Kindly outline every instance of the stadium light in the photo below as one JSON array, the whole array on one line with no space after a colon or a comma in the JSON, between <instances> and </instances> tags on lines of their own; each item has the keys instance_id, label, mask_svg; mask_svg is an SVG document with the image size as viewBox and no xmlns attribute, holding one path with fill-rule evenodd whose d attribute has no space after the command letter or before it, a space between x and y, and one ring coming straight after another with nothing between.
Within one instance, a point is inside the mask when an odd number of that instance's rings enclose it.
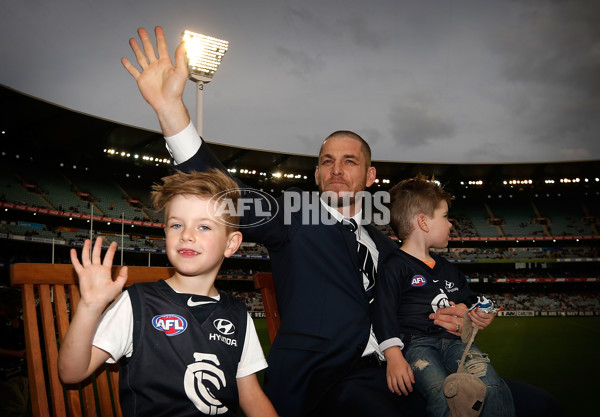
<instances>
[{"instance_id":1,"label":"stadium light","mask_svg":"<svg viewBox=\"0 0 600 417\"><path fill-rule=\"evenodd\" d=\"M190 75L189 78L196 83L197 89L197 106L196 125L199 135L202 136L203 130L203 96L204 84L211 81L221 62L228 48L228 41L215 38L185 30L183 34L182 38L185 43L187 62Z\"/></svg>"}]
</instances>

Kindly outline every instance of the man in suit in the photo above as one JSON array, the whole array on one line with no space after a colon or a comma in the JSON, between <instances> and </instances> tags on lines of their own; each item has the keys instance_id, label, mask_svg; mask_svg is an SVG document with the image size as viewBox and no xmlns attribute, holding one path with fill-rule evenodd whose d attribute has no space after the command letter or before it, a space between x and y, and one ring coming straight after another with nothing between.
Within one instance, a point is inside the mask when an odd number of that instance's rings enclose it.
<instances>
[{"instance_id":1,"label":"man in suit","mask_svg":"<svg viewBox=\"0 0 600 417\"><path fill-rule=\"evenodd\" d=\"M269 354L269 367L265 376L265 390L281 416L401 416L424 415L424 403L420 395L399 396L389 391L381 354L371 328L370 308L371 292L379 261L397 246L372 226L361 224L361 200L353 197L373 184L376 177L368 144L352 131L338 131L326 138L321 148L315 178L321 192L334 197L327 200L311 193L301 200L300 210L291 210L288 204L300 191L288 191L277 202L267 195L262 195L261 219L256 210L245 210L241 225L258 225L242 229L246 240L263 243L269 251L282 324ZM188 76L182 44L176 49L175 66L171 63L162 29L156 28L158 56L145 29L138 30L143 50L133 38L130 43L142 72L123 57L122 63L137 82L143 96L156 112L171 153L181 170L204 170L215 167L226 171L194 129L182 99L183 89ZM466 308L447 314L438 314L434 322L453 332L462 322ZM549 401L530 386L516 388L538 403L537 411ZM316 210L318 215L303 216L307 210ZM547 415L526 410L521 415ZM361 244L366 248L359 257Z\"/></svg>"},{"instance_id":2,"label":"man in suit","mask_svg":"<svg viewBox=\"0 0 600 417\"><path fill-rule=\"evenodd\" d=\"M251 205L241 222L245 225L262 223L257 226L242 229L246 240L265 244L270 255L281 321L280 329L269 354L269 366L265 375L265 390L281 416L320 415L398 415L398 403L405 400L392 394L385 386L385 373L377 343L371 330L370 311L371 297L366 290L373 285L363 274L357 250L357 239L363 242L370 251L375 266L379 256L394 250L397 245L370 225L361 225L361 202L353 196L372 184L375 179L375 168L370 165L368 145L352 132L341 131L333 134L323 144L315 174L320 191L334 193L329 206L315 192L302 195L300 190L289 190L280 199L265 202L259 211L263 222ZM206 144L202 143L197 155L177 166L183 170L204 170L210 167L224 168L211 154ZM343 225L343 213L357 222L357 229L353 231ZM291 200L303 202L300 207L288 212ZM386 398L373 402L375 394ZM263 213L270 213L266 221Z\"/></svg>"}]
</instances>

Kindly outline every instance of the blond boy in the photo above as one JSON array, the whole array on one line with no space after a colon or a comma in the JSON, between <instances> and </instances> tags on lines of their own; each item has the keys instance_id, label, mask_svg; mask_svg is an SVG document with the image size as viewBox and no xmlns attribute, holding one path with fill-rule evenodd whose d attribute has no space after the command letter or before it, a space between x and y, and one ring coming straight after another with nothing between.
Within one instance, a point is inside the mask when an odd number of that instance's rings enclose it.
<instances>
[{"instance_id":1,"label":"blond boy","mask_svg":"<svg viewBox=\"0 0 600 417\"><path fill-rule=\"evenodd\" d=\"M91 241L85 240L80 263L75 249L71 249L71 259L79 279L81 299L59 353L58 365L60 378L66 383L76 383L88 377L104 362L120 362L120 400L124 416L150 416L235 415L238 403L247 416L275 416L276 412L259 385L255 373L267 366L253 323L242 302L215 288L214 283L223 260L237 250L243 237L237 229L238 220L227 212L219 211L216 196L225 195L235 205L239 196L236 183L224 173L212 171L207 173L179 173L163 178L162 184L153 186L153 201L156 208L165 212L165 228L167 256L175 270L175 274L165 281L137 284L120 293L127 279L127 267L122 267L115 281L111 280L111 267L117 244L112 242L103 260L101 256L102 238L98 238L90 256ZM107 305L118 295L117 300L103 313Z\"/></svg>"}]
</instances>

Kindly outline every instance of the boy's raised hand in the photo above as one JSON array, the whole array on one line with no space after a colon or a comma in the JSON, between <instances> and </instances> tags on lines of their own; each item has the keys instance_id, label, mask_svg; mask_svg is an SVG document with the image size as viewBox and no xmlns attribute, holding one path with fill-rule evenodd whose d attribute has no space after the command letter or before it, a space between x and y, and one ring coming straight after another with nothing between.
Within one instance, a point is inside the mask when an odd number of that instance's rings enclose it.
<instances>
[{"instance_id":1,"label":"boy's raised hand","mask_svg":"<svg viewBox=\"0 0 600 417\"><path fill-rule=\"evenodd\" d=\"M185 128L191 122L183 101L183 92L188 76L188 71L185 58L185 51L183 41L177 48L175 54L175 66L171 61L163 29L159 25L155 29L158 56L147 31L142 27L137 30L142 44L142 48L134 37L129 42L141 70L137 68L126 58L121 59L122 64L135 80L143 97L151 106L157 114L165 136L172 136Z\"/></svg>"},{"instance_id":2,"label":"boy's raised hand","mask_svg":"<svg viewBox=\"0 0 600 417\"><path fill-rule=\"evenodd\" d=\"M127 267L122 267L114 282L112 276L112 264L117 247L116 241L111 243L106 253L103 262L101 258L102 242L102 238L98 237L92 250L91 259L90 252L91 241L86 238L82 251L82 261L80 263L75 249L71 249L70 254L72 263L79 279L79 286L81 294L81 298L80 302L89 307L103 309L117 296L119 295L127 279Z\"/></svg>"}]
</instances>

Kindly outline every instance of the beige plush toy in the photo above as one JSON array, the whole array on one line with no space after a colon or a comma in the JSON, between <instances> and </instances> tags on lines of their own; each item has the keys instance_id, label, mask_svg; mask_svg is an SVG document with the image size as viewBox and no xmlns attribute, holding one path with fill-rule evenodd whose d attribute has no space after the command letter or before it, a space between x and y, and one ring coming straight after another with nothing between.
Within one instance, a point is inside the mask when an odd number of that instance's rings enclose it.
<instances>
[{"instance_id":1,"label":"beige plush toy","mask_svg":"<svg viewBox=\"0 0 600 417\"><path fill-rule=\"evenodd\" d=\"M468 352L473 342L478 330L478 326L473 324L468 315L465 315L461 335L461 340L467 344L456 373L450 375L445 379L443 389L450 412L450 417L476 417L480 415L484 403L486 392L486 386L477 376L467 373L464 368L464 363Z\"/></svg>"}]
</instances>

